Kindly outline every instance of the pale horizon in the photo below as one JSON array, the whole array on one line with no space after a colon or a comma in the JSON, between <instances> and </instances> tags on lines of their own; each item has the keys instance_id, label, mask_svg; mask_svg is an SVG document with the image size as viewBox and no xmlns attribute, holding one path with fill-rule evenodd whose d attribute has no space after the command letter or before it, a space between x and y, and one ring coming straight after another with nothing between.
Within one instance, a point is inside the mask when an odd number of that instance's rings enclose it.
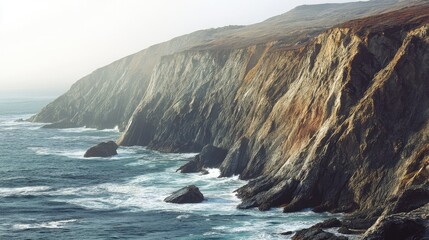
<instances>
[{"instance_id":1,"label":"pale horizon","mask_svg":"<svg viewBox=\"0 0 429 240\"><path fill-rule=\"evenodd\" d=\"M97 69L124 57L142 50L148 47L194 31L231 25L248 25L260 22L272 17L286 12L299 5L308 4L354 2L350 0L308 0L291 2L275 0L260 1L252 0L206 1L190 0L174 1L170 0L152 1L129 0L125 1L111 0L76 1L58 0L0 0L0 63L2 67L0 74L0 95L5 96L29 96L36 95L57 96L68 90L73 83Z\"/></svg>"}]
</instances>

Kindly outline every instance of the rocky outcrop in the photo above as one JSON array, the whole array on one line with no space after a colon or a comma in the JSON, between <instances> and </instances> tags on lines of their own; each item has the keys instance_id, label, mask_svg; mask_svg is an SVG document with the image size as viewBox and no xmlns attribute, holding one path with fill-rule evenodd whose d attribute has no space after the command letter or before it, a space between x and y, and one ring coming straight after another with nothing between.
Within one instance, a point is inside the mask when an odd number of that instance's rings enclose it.
<instances>
[{"instance_id":1,"label":"rocky outcrop","mask_svg":"<svg viewBox=\"0 0 429 240\"><path fill-rule=\"evenodd\" d=\"M164 199L165 202L176 203L180 204L187 203L198 203L203 202L204 198L203 194L199 191L199 188L194 185L190 185L172 193L170 196Z\"/></svg>"},{"instance_id":2,"label":"rocky outcrop","mask_svg":"<svg viewBox=\"0 0 429 240\"><path fill-rule=\"evenodd\" d=\"M194 159L177 169L177 171L180 171L182 173L190 173L203 172L205 167L206 168L215 168L220 166L220 165L224 160L227 153L226 149L219 148L212 145L208 145L204 146L200 153L201 154L196 155Z\"/></svg>"},{"instance_id":3,"label":"rocky outcrop","mask_svg":"<svg viewBox=\"0 0 429 240\"><path fill-rule=\"evenodd\" d=\"M67 119L63 119L63 120L42 126L42 128L54 128L58 129L67 128L75 128L79 126L76 123L72 122Z\"/></svg>"},{"instance_id":4,"label":"rocky outcrop","mask_svg":"<svg viewBox=\"0 0 429 240\"><path fill-rule=\"evenodd\" d=\"M405 212L392 214L383 217L379 219L377 223L365 234L364 239L368 240L385 239L399 240L406 239L425 239L429 238L429 203L424 206L410 212L404 213Z\"/></svg>"},{"instance_id":5,"label":"rocky outcrop","mask_svg":"<svg viewBox=\"0 0 429 240\"><path fill-rule=\"evenodd\" d=\"M87 150L85 154L84 155L85 158L92 157L110 157L116 155L117 155L117 151L118 145L113 141L109 141L107 142L103 142L96 145Z\"/></svg>"},{"instance_id":6,"label":"rocky outcrop","mask_svg":"<svg viewBox=\"0 0 429 240\"><path fill-rule=\"evenodd\" d=\"M335 234L328 232L323 231L321 228L313 227L311 228L305 229L297 231L295 235L292 238L292 240L346 240L349 238L342 236L336 236Z\"/></svg>"},{"instance_id":7,"label":"rocky outcrop","mask_svg":"<svg viewBox=\"0 0 429 240\"><path fill-rule=\"evenodd\" d=\"M321 229L328 228L341 227L341 221L336 218L331 218L333 219L328 219L322 222L315 225L313 226L317 228L323 228Z\"/></svg>"}]
</instances>

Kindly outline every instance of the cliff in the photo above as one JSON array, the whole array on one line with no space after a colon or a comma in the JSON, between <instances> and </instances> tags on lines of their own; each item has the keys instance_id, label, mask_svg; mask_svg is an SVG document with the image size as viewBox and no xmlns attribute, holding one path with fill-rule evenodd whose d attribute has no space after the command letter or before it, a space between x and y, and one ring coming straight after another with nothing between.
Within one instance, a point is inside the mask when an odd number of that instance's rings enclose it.
<instances>
[{"instance_id":1,"label":"cliff","mask_svg":"<svg viewBox=\"0 0 429 240\"><path fill-rule=\"evenodd\" d=\"M49 105L31 120L38 121L69 119L81 125L103 128L119 125L125 130L118 142L121 146L140 145L167 152L199 152L204 146L213 145L226 151L225 159L217 163L222 176L238 175L243 179L252 180L236 192L243 201L239 207L266 210L272 207L281 207L287 212L311 208L315 211L350 212L356 218L371 219L371 224L378 218L376 226L385 227L386 222L401 215L415 218L418 223L429 202L429 157L429 20L429 4L424 1L402 1L370 1L355 3L298 7L288 13L251 26L201 31L148 49L100 69L76 83L70 91ZM370 239L380 233L378 227L367 232ZM337 25L341 19L345 20L366 16Z\"/></svg>"},{"instance_id":2,"label":"cliff","mask_svg":"<svg viewBox=\"0 0 429 240\"><path fill-rule=\"evenodd\" d=\"M191 50L163 57L154 70L148 89L119 142L123 145L142 145L163 151L177 152L198 151L207 143L229 150L225 159L219 166L223 177L239 174L242 179L254 179L237 191L243 202L239 208L259 207L262 211L274 207L283 207L285 212L311 208L317 211L350 212L362 214L367 218L378 217L391 202L411 187L428 188L429 164L429 64L429 4L423 5L344 23L322 33L308 43L297 47L286 47L278 41L238 48Z\"/></svg>"},{"instance_id":3,"label":"cliff","mask_svg":"<svg viewBox=\"0 0 429 240\"><path fill-rule=\"evenodd\" d=\"M227 32L234 29L241 28L240 26L231 26L222 28L199 31L173 39L167 42L155 45L147 49L114 62L109 65L96 70L78 81L67 92L45 107L39 112L28 120L35 122L54 122L65 121L73 123L76 126L81 126L92 127L101 129L119 127L122 131L144 95L153 69L155 64L160 60L161 56L171 54L210 41L222 32Z\"/></svg>"},{"instance_id":4,"label":"cliff","mask_svg":"<svg viewBox=\"0 0 429 240\"><path fill-rule=\"evenodd\" d=\"M299 7L289 12L260 23L244 27L236 26L198 31L151 47L142 51L119 60L99 69L77 81L66 93L47 106L29 120L36 122L68 122L75 126L95 127L101 129L119 126L120 130L124 129L132 114L144 96L155 66L164 56L192 49L223 49L244 47L259 44L264 44L271 41L280 41L286 46L295 46L307 41L322 31L340 22L351 19L380 13L385 11L420 2L420 0L415 0L406 2L395 0L386 0L382 1L375 1L339 4L329 4Z\"/></svg>"}]
</instances>

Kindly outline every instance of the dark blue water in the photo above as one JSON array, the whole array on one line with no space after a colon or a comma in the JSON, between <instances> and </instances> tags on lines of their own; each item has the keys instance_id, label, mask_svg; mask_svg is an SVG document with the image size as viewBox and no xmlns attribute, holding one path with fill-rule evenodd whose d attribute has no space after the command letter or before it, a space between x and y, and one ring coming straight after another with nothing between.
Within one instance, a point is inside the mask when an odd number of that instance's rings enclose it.
<instances>
[{"instance_id":1,"label":"dark blue water","mask_svg":"<svg viewBox=\"0 0 429 240\"><path fill-rule=\"evenodd\" d=\"M329 216L313 213L309 211L284 215L280 209L264 212L253 210L238 210L234 207L240 202L232 192L246 183L236 178L218 178L219 170L211 169L209 175L175 173L175 170L195 154L170 154L160 153L140 147L119 148L119 155L112 158L100 158L86 159L82 157L87 148L102 141L116 139L120 133L114 129L101 131L87 128L65 129L41 129L42 124L14 121L21 118L28 118L52 99L0 99L0 239L288 239L278 233L307 227ZM166 203L162 200L173 191L190 184L196 184L208 200L202 203L179 205Z\"/></svg>"}]
</instances>

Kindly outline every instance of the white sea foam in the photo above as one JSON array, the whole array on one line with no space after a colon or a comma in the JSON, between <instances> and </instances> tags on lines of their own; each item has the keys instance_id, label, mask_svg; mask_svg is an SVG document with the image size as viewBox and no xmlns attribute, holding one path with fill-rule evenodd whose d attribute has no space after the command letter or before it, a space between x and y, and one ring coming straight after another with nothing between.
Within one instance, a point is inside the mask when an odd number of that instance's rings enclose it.
<instances>
[{"instance_id":1,"label":"white sea foam","mask_svg":"<svg viewBox=\"0 0 429 240\"><path fill-rule=\"evenodd\" d=\"M78 220L76 219L71 219L67 220L62 220L46 222L37 223L27 224L28 223L22 224L14 224L12 228L14 229L21 230L31 229L42 228L56 229L57 228L63 228L69 223L75 222Z\"/></svg>"},{"instance_id":2,"label":"white sea foam","mask_svg":"<svg viewBox=\"0 0 429 240\"><path fill-rule=\"evenodd\" d=\"M112 129L104 129L99 131L106 132L114 132L119 133L120 131L119 132L119 128L120 127L116 126Z\"/></svg>"},{"instance_id":3,"label":"white sea foam","mask_svg":"<svg viewBox=\"0 0 429 240\"><path fill-rule=\"evenodd\" d=\"M40 155L51 155L64 156L70 158L77 159L81 159L85 158L82 156L85 154L85 150L80 149L70 150L54 150L50 148L44 147L29 147L28 149L32 150L33 151L37 154Z\"/></svg>"},{"instance_id":4,"label":"white sea foam","mask_svg":"<svg viewBox=\"0 0 429 240\"><path fill-rule=\"evenodd\" d=\"M51 188L47 186L28 186L26 187L6 188L0 188L0 196L4 197L11 196L30 195L38 195L43 194Z\"/></svg>"}]
</instances>

